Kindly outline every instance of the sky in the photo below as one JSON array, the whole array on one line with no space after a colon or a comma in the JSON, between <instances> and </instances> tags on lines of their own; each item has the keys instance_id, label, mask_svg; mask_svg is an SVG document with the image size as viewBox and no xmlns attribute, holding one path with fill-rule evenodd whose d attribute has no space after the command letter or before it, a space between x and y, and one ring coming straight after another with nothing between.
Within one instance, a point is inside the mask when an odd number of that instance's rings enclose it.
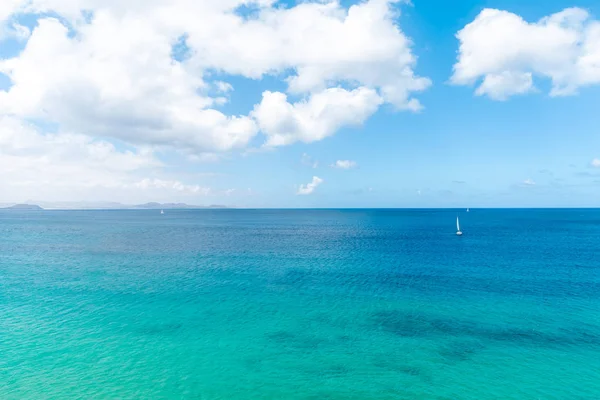
<instances>
[{"instance_id":1,"label":"sky","mask_svg":"<svg viewBox=\"0 0 600 400\"><path fill-rule=\"evenodd\" d=\"M181 202L198 205L220 204L247 207L600 207L600 4L595 0L546 1L486 0L429 1L368 0L364 1L190 0L4 0L0 2L0 202L52 201Z\"/></svg>"}]
</instances>

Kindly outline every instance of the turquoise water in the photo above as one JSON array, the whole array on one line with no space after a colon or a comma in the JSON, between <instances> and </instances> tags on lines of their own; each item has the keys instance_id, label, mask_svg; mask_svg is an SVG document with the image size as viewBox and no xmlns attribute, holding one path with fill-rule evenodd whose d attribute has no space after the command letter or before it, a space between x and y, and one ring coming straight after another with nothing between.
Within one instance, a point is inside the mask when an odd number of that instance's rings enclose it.
<instances>
[{"instance_id":1,"label":"turquoise water","mask_svg":"<svg viewBox=\"0 0 600 400\"><path fill-rule=\"evenodd\" d=\"M464 237L454 235L456 210L180 210L161 215L156 211L88 211L0 212L0 399L380 399L600 399L600 210L459 210Z\"/></svg>"}]
</instances>

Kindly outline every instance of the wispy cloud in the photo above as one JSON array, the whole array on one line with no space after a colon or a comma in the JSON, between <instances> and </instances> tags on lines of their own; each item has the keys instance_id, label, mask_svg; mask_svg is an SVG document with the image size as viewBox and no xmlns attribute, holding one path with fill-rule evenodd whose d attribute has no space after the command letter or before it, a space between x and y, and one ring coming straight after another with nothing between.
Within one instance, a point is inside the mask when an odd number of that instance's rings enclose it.
<instances>
[{"instance_id":1,"label":"wispy cloud","mask_svg":"<svg viewBox=\"0 0 600 400\"><path fill-rule=\"evenodd\" d=\"M523 180L523 185L528 186L535 186L536 184L536 182L529 178L524 181Z\"/></svg>"},{"instance_id":2,"label":"wispy cloud","mask_svg":"<svg viewBox=\"0 0 600 400\"><path fill-rule=\"evenodd\" d=\"M301 163L306 166L308 166L314 169L317 168L319 164L318 160L313 159L311 156L304 152L301 158Z\"/></svg>"},{"instance_id":3,"label":"wispy cloud","mask_svg":"<svg viewBox=\"0 0 600 400\"><path fill-rule=\"evenodd\" d=\"M230 84L226 82L222 81L217 81L215 82L214 82L216 89L221 93L227 93L231 91L233 91L233 86Z\"/></svg>"},{"instance_id":4,"label":"wispy cloud","mask_svg":"<svg viewBox=\"0 0 600 400\"><path fill-rule=\"evenodd\" d=\"M596 158L594 158L591 162L590 164L591 166L596 168L600 168L600 159Z\"/></svg>"},{"instance_id":5,"label":"wispy cloud","mask_svg":"<svg viewBox=\"0 0 600 400\"><path fill-rule=\"evenodd\" d=\"M298 195L308 195L313 193L318 186L322 184L325 181L317 176L313 176L312 181L309 183L305 185L300 185L297 192Z\"/></svg>"},{"instance_id":6,"label":"wispy cloud","mask_svg":"<svg viewBox=\"0 0 600 400\"><path fill-rule=\"evenodd\" d=\"M187 157L188 160L192 162L203 163L215 163L219 161L223 158L223 155L215 153L201 153L199 154L189 154Z\"/></svg>"},{"instance_id":7,"label":"wispy cloud","mask_svg":"<svg viewBox=\"0 0 600 400\"><path fill-rule=\"evenodd\" d=\"M151 188L156 189L170 189L181 192L185 192L197 194L207 195L211 194L211 189L209 188L202 187L198 185L188 185L176 180L147 179L148 178L134 184L135 187L142 189L147 189Z\"/></svg>"},{"instance_id":8,"label":"wispy cloud","mask_svg":"<svg viewBox=\"0 0 600 400\"><path fill-rule=\"evenodd\" d=\"M354 168L358 165L355 161L349 160L338 160L330 166L333 168L342 169L349 169Z\"/></svg>"}]
</instances>

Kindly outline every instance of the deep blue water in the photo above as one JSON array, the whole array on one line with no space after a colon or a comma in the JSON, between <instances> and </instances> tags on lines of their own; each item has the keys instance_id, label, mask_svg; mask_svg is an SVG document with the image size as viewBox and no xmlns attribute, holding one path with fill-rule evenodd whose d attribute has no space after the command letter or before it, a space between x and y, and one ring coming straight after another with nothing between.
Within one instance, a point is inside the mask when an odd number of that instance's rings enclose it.
<instances>
[{"instance_id":1,"label":"deep blue water","mask_svg":"<svg viewBox=\"0 0 600 400\"><path fill-rule=\"evenodd\" d=\"M576 210L403 210L168 210L164 216L157 211L0 211L0 399L120 398L131 399L600 399L600 210ZM462 238L455 235L456 214L461 217Z\"/></svg>"}]
</instances>

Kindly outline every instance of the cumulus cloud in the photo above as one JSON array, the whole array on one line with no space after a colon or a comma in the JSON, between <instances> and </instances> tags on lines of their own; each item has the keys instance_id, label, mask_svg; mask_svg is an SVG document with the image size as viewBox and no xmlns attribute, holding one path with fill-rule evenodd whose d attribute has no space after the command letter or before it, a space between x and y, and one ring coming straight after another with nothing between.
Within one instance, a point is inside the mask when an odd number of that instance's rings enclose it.
<instances>
[{"instance_id":1,"label":"cumulus cloud","mask_svg":"<svg viewBox=\"0 0 600 400\"><path fill-rule=\"evenodd\" d=\"M349 169L353 168L357 166L357 164L355 161L347 160L337 160L336 162L331 165L331 167L339 169Z\"/></svg>"},{"instance_id":2,"label":"cumulus cloud","mask_svg":"<svg viewBox=\"0 0 600 400\"><path fill-rule=\"evenodd\" d=\"M10 118L28 132L39 157L60 147L52 141L75 141L83 154L101 146L121 163L106 162L106 167L92 166L73 151L70 158L59 159L51 155L57 166L39 174L8 175L2 186L23 181L45 185L55 179L58 166L66 171L94 177L91 181L123 185L142 192L169 190L182 194L193 192L196 184L162 174L141 174L141 168L160 168L161 153L175 150L188 162L220 158L229 151L246 151L255 144L270 149L299 142L310 143L332 136L341 128L361 125L385 103L397 110L418 111L422 106L415 96L432 84L428 78L418 76L411 41L398 25L398 0L366 0L350 6L336 0L314 0L285 6L275 0L131 0L1 0L0 5L0 49L9 35L20 40L17 51L0 54L0 79L9 83L0 89L0 118ZM261 93L244 92L244 99L255 97L254 104L231 115L222 106L236 99L235 90L240 77L259 81ZM36 170L31 153L0 154L22 169ZM155 163L140 168L108 172L112 166L128 162ZM251 7L253 13L238 12L241 6ZM25 121L36 121L37 127L29 127ZM86 186L88 180L74 181ZM27 27L18 24L27 20Z\"/></svg>"},{"instance_id":3,"label":"cumulus cloud","mask_svg":"<svg viewBox=\"0 0 600 400\"><path fill-rule=\"evenodd\" d=\"M531 179L526 179L523 183L523 185L528 186L532 186L536 185L536 182Z\"/></svg>"},{"instance_id":4,"label":"cumulus cloud","mask_svg":"<svg viewBox=\"0 0 600 400\"><path fill-rule=\"evenodd\" d=\"M285 94L278 92L265 92L261 103L254 110L252 114L261 129L267 137L266 146L279 146L288 145L298 141L309 143L320 140L332 135L340 128L346 126L356 126L361 124L376 111L383 100L374 89L362 87L351 91L340 88L331 88L315 94L306 99L292 104L288 102Z\"/></svg>"},{"instance_id":5,"label":"cumulus cloud","mask_svg":"<svg viewBox=\"0 0 600 400\"><path fill-rule=\"evenodd\" d=\"M591 166L593 167L600 168L600 159L596 158L594 158L591 162Z\"/></svg>"},{"instance_id":6,"label":"cumulus cloud","mask_svg":"<svg viewBox=\"0 0 600 400\"><path fill-rule=\"evenodd\" d=\"M131 143L181 147L210 152L244 148L258 132L258 126L264 129L269 145L290 144L298 140L309 142L323 139L348 123L363 122L385 101L401 109L418 110L421 104L410 95L429 87L430 81L413 73L416 60L411 51L411 43L395 22L394 0L371 0L346 8L336 1L309 2L286 8L274 5L275 1L251 1L257 12L251 17L236 14L237 7L250 3L245 0L212 1L162 0L127 2L112 0L10 0L0 8L0 18L7 20L15 12L36 15L39 19L22 52L14 58L0 61L0 71L10 78L13 87L0 93L0 113L47 120L83 134L116 138ZM253 113L259 125L248 115L228 116L216 108L228 99L221 97L235 88L222 80L212 82L209 77L215 71L222 75L234 75L256 79L269 75L286 79L289 92L308 98L294 104L288 103L284 94L267 92ZM268 113L267 104L289 109L279 118ZM341 116L341 107L348 106L361 117ZM356 90L339 89L338 85L357 86ZM173 56L175 46L184 56ZM317 133L310 134L311 127L317 128Z\"/></svg>"},{"instance_id":7,"label":"cumulus cloud","mask_svg":"<svg viewBox=\"0 0 600 400\"><path fill-rule=\"evenodd\" d=\"M312 180L310 183L301 185L298 189L297 194L300 195L308 195L313 193L318 186L322 184L324 180L316 176L313 176Z\"/></svg>"},{"instance_id":8,"label":"cumulus cloud","mask_svg":"<svg viewBox=\"0 0 600 400\"><path fill-rule=\"evenodd\" d=\"M78 36L71 37L68 28L57 19L49 18L40 20L22 52L16 58L0 61L0 72L5 74L12 80L12 87L7 91L0 91L0 112L27 118L36 118L59 124L62 128L91 135L108 136L136 144L165 145L211 151L222 151L245 146L257 132L256 124L247 116L231 117L209 107L214 105L214 99L197 93L205 87L204 81L188 67L171 59L171 47L168 36L163 36L141 21L116 20L112 15L104 11L99 11L91 24L82 26Z\"/></svg>"},{"instance_id":9,"label":"cumulus cloud","mask_svg":"<svg viewBox=\"0 0 600 400\"><path fill-rule=\"evenodd\" d=\"M543 18L536 22L528 22L518 15L505 11L494 9L484 9L474 20L456 34L460 43L458 60L454 67L454 73L450 82L459 85L472 85L481 81L475 92L478 95L486 95L495 100L504 100L511 96L525 93L535 90L533 77L549 78L552 83L551 96L568 95L576 93L579 88L600 83L600 21L592 19L587 11L579 8L570 8Z\"/></svg>"}]
</instances>

